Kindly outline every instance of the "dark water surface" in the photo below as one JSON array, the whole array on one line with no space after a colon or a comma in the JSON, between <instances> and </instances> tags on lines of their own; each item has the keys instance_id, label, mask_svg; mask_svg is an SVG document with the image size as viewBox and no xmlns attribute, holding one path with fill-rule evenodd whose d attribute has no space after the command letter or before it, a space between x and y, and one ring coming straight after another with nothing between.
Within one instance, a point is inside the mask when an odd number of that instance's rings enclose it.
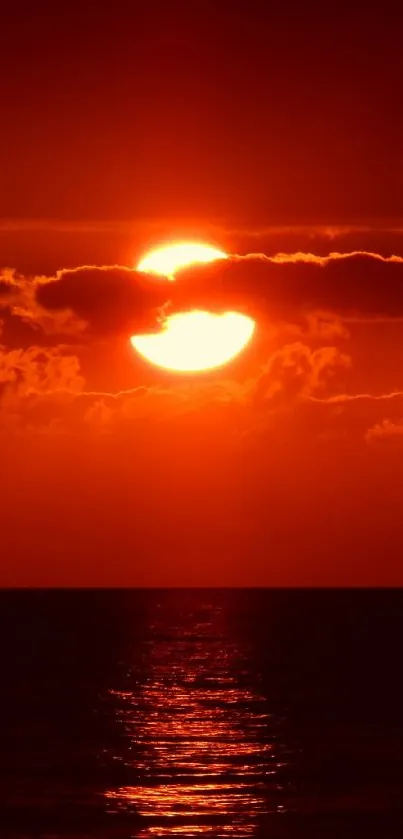
<instances>
[{"instance_id":1,"label":"dark water surface","mask_svg":"<svg viewBox=\"0 0 403 839\"><path fill-rule=\"evenodd\" d=\"M0 593L0 835L7 837L154 837L173 836L254 837L310 837L403 836L403 689L402 685L403 591L299 591L173 590L169 591L49 591Z\"/></svg>"}]
</instances>

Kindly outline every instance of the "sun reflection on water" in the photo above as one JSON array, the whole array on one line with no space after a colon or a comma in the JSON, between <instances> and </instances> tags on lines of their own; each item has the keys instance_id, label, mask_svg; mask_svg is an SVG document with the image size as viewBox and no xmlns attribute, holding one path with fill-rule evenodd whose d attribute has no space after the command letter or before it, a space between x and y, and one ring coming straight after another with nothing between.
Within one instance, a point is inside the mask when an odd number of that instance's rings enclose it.
<instances>
[{"instance_id":1,"label":"sun reflection on water","mask_svg":"<svg viewBox=\"0 0 403 839\"><path fill-rule=\"evenodd\" d=\"M201 616L191 611L185 619L168 621L163 615L151 625L150 636L144 644L144 666L142 682L137 678L132 690L111 690L116 718L124 730L127 748L122 759L127 770L133 773L133 783L108 789L106 794L109 812L135 814L143 819L144 825L138 835L144 837L174 835L252 836L261 816L279 810L276 779L280 766L274 733L274 725L264 696L257 690L248 660L247 651L233 641L226 630L221 609L206 605Z\"/></svg>"}]
</instances>

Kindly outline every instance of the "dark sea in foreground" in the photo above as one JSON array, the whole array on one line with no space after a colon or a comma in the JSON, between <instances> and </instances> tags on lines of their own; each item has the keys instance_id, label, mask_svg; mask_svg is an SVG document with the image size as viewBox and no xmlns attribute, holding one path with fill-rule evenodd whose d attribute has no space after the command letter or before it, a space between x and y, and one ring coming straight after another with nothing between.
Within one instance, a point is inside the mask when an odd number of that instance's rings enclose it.
<instances>
[{"instance_id":1,"label":"dark sea in foreground","mask_svg":"<svg viewBox=\"0 0 403 839\"><path fill-rule=\"evenodd\" d=\"M402 682L403 590L255 591L251 590L73 591L0 591L0 837L71 837L109 839L128 837L202 836L223 837L386 837L403 835L403 689Z\"/></svg>"}]
</instances>

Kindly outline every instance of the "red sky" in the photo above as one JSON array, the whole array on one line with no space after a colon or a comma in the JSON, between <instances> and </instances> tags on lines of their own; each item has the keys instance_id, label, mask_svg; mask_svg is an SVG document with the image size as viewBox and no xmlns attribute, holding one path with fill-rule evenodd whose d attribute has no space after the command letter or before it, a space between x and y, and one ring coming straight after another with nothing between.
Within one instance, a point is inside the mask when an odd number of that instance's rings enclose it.
<instances>
[{"instance_id":1,"label":"red sky","mask_svg":"<svg viewBox=\"0 0 403 839\"><path fill-rule=\"evenodd\" d=\"M4 24L0 65L3 90L0 148L0 459L2 480L0 585L403 585L400 491L403 447L403 261L403 257L401 71L400 24L391 11L341 3L331 8L310 3L149 3L69 4L41 13L40 4L14 2ZM171 311L200 305L213 309L239 308L257 319L256 341L232 366L201 377L181 377L152 369L135 356L127 339L136 330L155 328L157 312L167 301L164 290L153 290L131 269L143 251L166 237L202 239L239 256L228 262L184 271L171 293Z\"/></svg>"}]
</instances>

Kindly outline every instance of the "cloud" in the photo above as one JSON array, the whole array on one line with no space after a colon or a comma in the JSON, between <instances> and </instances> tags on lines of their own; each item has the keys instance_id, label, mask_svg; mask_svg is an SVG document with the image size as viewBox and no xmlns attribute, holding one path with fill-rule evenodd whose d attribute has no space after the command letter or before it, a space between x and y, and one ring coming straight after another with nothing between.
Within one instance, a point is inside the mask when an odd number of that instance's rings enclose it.
<instances>
[{"instance_id":1,"label":"cloud","mask_svg":"<svg viewBox=\"0 0 403 839\"><path fill-rule=\"evenodd\" d=\"M5 299L10 295L12 290L9 285L5 283L1 278L0 280L0 301Z\"/></svg>"},{"instance_id":2,"label":"cloud","mask_svg":"<svg viewBox=\"0 0 403 839\"><path fill-rule=\"evenodd\" d=\"M20 408L18 427L25 421L30 428L55 427L55 422L67 432L87 427L108 433L131 429L136 434L140 428L148 433L167 433L168 428L184 428L186 435L200 423L208 429L225 425L229 438L254 425L257 417L285 411L294 411L297 402L311 394L326 394L336 389L349 365L349 358L332 346L313 350L299 341L273 353L255 376L241 381L223 378L212 381L198 379L183 381L179 378L167 385L138 386L126 391L115 392L90 391L84 387L77 359L62 356L59 360L63 367L55 366L56 380L51 380L47 372L52 371L50 353L48 364L38 369L37 363L42 354L34 347L27 353L9 353L7 381L17 382L16 371L25 371L18 389L19 404L13 388L13 410ZM10 408L10 398L6 407Z\"/></svg>"},{"instance_id":3,"label":"cloud","mask_svg":"<svg viewBox=\"0 0 403 839\"><path fill-rule=\"evenodd\" d=\"M339 378L340 372L344 376L346 369L351 366L351 360L349 356L340 352L338 348L331 346L326 346L313 351L301 342L297 342L286 346L275 352L262 370L256 385L256 393L257 401L272 399L276 397L289 402L298 397L304 397L316 394L327 393L339 384Z\"/></svg>"},{"instance_id":4,"label":"cloud","mask_svg":"<svg viewBox=\"0 0 403 839\"><path fill-rule=\"evenodd\" d=\"M398 422L393 422L385 418L382 422L376 424L367 430L365 437L366 441L370 444L385 444L385 443L403 445L403 419Z\"/></svg>"},{"instance_id":5,"label":"cloud","mask_svg":"<svg viewBox=\"0 0 403 839\"><path fill-rule=\"evenodd\" d=\"M294 314L317 310L330 310L338 315L356 312L365 314L390 315L403 314L403 259L395 256L385 258L376 254L364 253L339 254L334 252L327 257L319 257L312 254L279 254L275 257L254 254L244 257L235 256L227 260L184 269L178 274L171 293L173 309L200 308L210 306L216 309L237 308L254 316L264 315L276 319Z\"/></svg>"},{"instance_id":6,"label":"cloud","mask_svg":"<svg viewBox=\"0 0 403 839\"><path fill-rule=\"evenodd\" d=\"M393 430L401 426L401 418L403 414L403 391L378 393L340 393L332 395L320 396L316 394L308 395L300 404L301 413L304 417L304 432L309 433L314 432L315 436L328 436L335 439L353 442L356 447L364 443L377 443L387 438L391 439L394 433L396 440L398 432Z\"/></svg>"},{"instance_id":7,"label":"cloud","mask_svg":"<svg viewBox=\"0 0 403 839\"><path fill-rule=\"evenodd\" d=\"M0 308L3 327L3 343L9 348L27 348L35 343L47 345L57 342L58 337L76 336L86 328L86 323L82 320L72 311L67 309L63 310L52 311L40 305L36 298L36 293L38 288L54 280L54 278L42 277L26 277L9 268L0 275ZM52 336L50 342L46 336ZM2 287L4 291L3 296L1 292Z\"/></svg>"},{"instance_id":8,"label":"cloud","mask_svg":"<svg viewBox=\"0 0 403 839\"><path fill-rule=\"evenodd\" d=\"M126 267L116 266L107 267L84 266L71 270L61 270L54 279L38 282L36 289L36 302L46 310L60 313L73 312L78 319L86 322L91 333L99 334L122 333L129 335L138 330L151 330L157 328L160 311L168 297L163 280L156 281Z\"/></svg>"},{"instance_id":9,"label":"cloud","mask_svg":"<svg viewBox=\"0 0 403 839\"><path fill-rule=\"evenodd\" d=\"M12 269L2 269L0 272L0 305L6 305L9 300L18 288L18 279L14 270Z\"/></svg>"},{"instance_id":10,"label":"cloud","mask_svg":"<svg viewBox=\"0 0 403 839\"><path fill-rule=\"evenodd\" d=\"M341 317L330 311L319 311L306 312L305 317L305 321L306 325L302 327L301 334L308 338L320 341L348 340L350 334Z\"/></svg>"},{"instance_id":11,"label":"cloud","mask_svg":"<svg viewBox=\"0 0 403 839\"><path fill-rule=\"evenodd\" d=\"M31 430L42 431L54 425L55 419L66 415L66 406L84 391L85 380L81 373L79 358L69 352L68 347L60 346L48 348L32 346L25 350L19 349L7 351L0 345L0 429L10 431L24 431Z\"/></svg>"},{"instance_id":12,"label":"cloud","mask_svg":"<svg viewBox=\"0 0 403 839\"><path fill-rule=\"evenodd\" d=\"M42 394L53 393L57 391L70 391L74 393L80 392L84 386L84 380L80 374L80 364L76 355L66 354L64 347L46 348L33 346L26 350L19 349L10 351L6 351L0 346L0 385L10 386L15 394L22 396L32 393Z\"/></svg>"},{"instance_id":13,"label":"cloud","mask_svg":"<svg viewBox=\"0 0 403 839\"><path fill-rule=\"evenodd\" d=\"M205 308L218 311L230 309L244 311L258 319L261 329L294 325L294 335L321 341L344 340L348 335L344 319L354 322L361 317L365 319L403 316L403 260L397 256L387 258L367 253L338 254L322 257L298 252L290 255L278 254L275 258L262 255L235 256L223 261L190 267L179 272L175 283L153 278L123 266L86 266L61 270L51 277L22 277L10 272L2 278L0 307L7 308L12 316L48 335L69 336L85 333L87 337L120 335L128 337L135 332L159 330L164 314L196 308ZM15 320L10 326L10 332L19 325Z\"/></svg>"},{"instance_id":14,"label":"cloud","mask_svg":"<svg viewBox=\"0 0 403 839\"><path fill-rule=\"evenodd\" d=\"M287 427L297 423L322 435L350 433L363 442L375 427L400 421L396 413L400 396L399 361L388 355L390 391L382 392L381 374L376 385L365 365L371 331L392 320L396 325L403 316L403 259L367 253L333 254L325 257L299 252L268 257L259 254L188 268L179 273L175 283L149 277L123 266L83 266L59 271L53 276L24 277L12 271L2 272L0 308L2 350L0 368L2 419L13 416L19 428L97 429L109 433L123 428L174 427L200 422L227 423L238 429L260 427L264 433L287 415ZM192 380L158 371L139 361L128 344L130 333L159 329L165 312L196 308L245 310L256 317L259 326L254 344L233 366ZM344 351L351 332L351 347Z\"/></svg>"},{"instance_id":15,"label":"cloud","mask_svg":"<svg viewBox=\"0 0 403 839\"><path fill-rule=\"evenodd\" d=\"M403 391L395 391L377 394L361 393L342 393L332 396L323 398L314 396L311 397L312 401L320 402L335 406L350 403L360 403L369 404L379 402L401 400L403 397Z\"/></svg>"}]
</instances>

